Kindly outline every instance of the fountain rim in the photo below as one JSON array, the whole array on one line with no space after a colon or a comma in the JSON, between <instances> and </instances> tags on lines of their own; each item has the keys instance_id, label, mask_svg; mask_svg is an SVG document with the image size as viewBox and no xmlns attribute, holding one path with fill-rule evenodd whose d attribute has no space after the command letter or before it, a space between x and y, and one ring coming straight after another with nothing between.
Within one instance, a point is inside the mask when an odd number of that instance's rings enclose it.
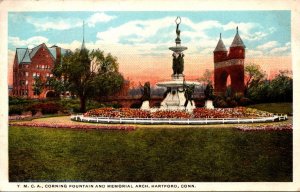
<instances>
[{"instance_id":1,"label":"fountain rim","mask_svg":"<svg viewBox=\"0 0 300 192\"><path fill-rule=\"evenodd\" d=\"M184 84L183 81L176 81L172 80L174 81L168 81L160 82L156 83L157 86L162 87L183 87L185 85L193 85L198 86L196 85L200 86L201 84L201 83L194 81L184 81Z\"/></svg>"}]
</instances>

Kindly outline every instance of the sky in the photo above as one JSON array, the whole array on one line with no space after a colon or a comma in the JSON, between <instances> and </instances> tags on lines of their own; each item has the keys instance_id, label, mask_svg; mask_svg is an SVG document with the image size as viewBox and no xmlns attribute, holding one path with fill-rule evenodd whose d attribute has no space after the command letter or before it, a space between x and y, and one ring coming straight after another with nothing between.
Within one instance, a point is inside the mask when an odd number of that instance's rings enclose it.
<instances>
[{"instance_id":1,"label":"sky","mask_svg":"<svg viewBox=\"0 0 300 192\"><path fill-rule=\"evenodd\" d=\"M220 32L228 50L236 33L236 27L239 26L239 33L246 47L246 64L253 63L261 65L262 69L270 76L281 70L291 70L291 16L290 11L182 11L162 12L144 11L140 12L126 11L110 12L8 12L8 56L9 73L11 74L13 61L16 48L32 48L44 42L47 46L57 45L63 48L74 50L81 47L83 36L83 20L84 24L84 36L86 47L90 49L100 49L117 57L121 72L125 78L137 83L149 81L153 83L163 80L169 80L172 73L172 53L168 48L175 45L176 31L175 19L178 15L182 18L180 26L182 45L189 48L185 52L185 68L184 73L187 79L196 79L202 76L205 69L213 70L213 51L217 44ZM12 81L11 75L9 75L9 85Z\"/></svg>"}]
</instances>

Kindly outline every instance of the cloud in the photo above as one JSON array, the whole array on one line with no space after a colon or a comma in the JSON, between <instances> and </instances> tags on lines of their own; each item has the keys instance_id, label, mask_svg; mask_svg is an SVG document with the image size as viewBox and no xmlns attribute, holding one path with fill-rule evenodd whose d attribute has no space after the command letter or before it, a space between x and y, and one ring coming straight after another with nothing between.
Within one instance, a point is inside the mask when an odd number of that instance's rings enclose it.
<instances>
[{"instance_id":1,"label":"cloud","mask_svg":"<svg viewBox=\"0 0 300 192\"><path fill-rule=\"evenodd\" d=\"M250 56L248 57L262 56L264 55L264 52L260 50L256 50L250 49L248 50L246 50L246 57L247 57Z\"/></svg>"},{"instance_id":2,"label":"cloud","mask_svg":"<svg viewBox=\"0 0 300 192\"><path fill-rule=\"evenodd\" d=\"M124 48L122 52L132 52L132 50L138 51L136 53L146 55L157 54L161 51L167 53L168 47L174 45L174 40L176 36L175 29L174 17L165 17L159 19L137 20L127 22L118 26L109 28L105 31L99 31L97 34L97 43L102 45L109 44L117 45ZM259 24L251 22L232 22L222 23L216 20L210 20L195 22L186 17L182 17L182 24L180 25L182 45L191 45L186 52L190 54L201 54L203 55L212 53L218 41L219 36L212 36L211 31L218 31L222 32L232 30L235 32L236 27L239 26L239 31L241 35L242 39L253 41L258 40L268 35L268 32L254 31L261 27ZM225 45L229 48L234 37L234 32L231 37L222 38ZM166 51L162 50L163 47Z\"/></svg>"},{"instance_id":3,"label":"cloud","mask_svg":"<svg viewBox=\"0 0 300 192\"><path fill-rule=\"evenodd\" d=\"M20 48L32 48L42 43L47 43L49 41L48 38L41 36L37 36L31 37L25 40L23 40L18 37L10 37L9 35L8 39L8 43L15 47Z\"/></svg>"},{"instance_id":4,"label":"cloud","mask_svg":"<svg viewBox=\"0 0 300 192\"><path fill-rule=\"evenodd\" d=\"M67 30L73 28L82 27L82 23L84 19L80 18L71 18L51 17L46 17L38 18L30 17L26 17L25 20L29 23L33 25L37 30L37 31L58 30ZM101 12L99 13L95 13L86 19L86 24L90 27L94 27L98 23L102 23L111 21L111 20L116 18L116 16L112 16Z\"/></svg>"},{"instance_id":5,"label":"cloud","mask_svg":"<svg viewBox=\"0 0 300 192\"><path fill-rule=\"evenodd\" d=\"M38 31L57 30L65 30L73 28L82 26L82 21L78 19L63 18L59 18L47 17L39 18L27 17L26 20L29 23L33 25L37 30Z\"/></svg>"},{"instance_id":6,"label":"cloud","mask_svg":"<svg viewBox=\"0 0 300 192\"><path fill-rule=\"evenodd\" d=\"M290 53L291 46L290 42L286 43L284 44L286 45L279 47L278 47L271 49L269 53L275 55L289 55Z\"/></svg>"},{"instance_id":7,"label":"cloud","mask_svg":"<svg viewBox=\"0 0 300 192\"><path fill-rule=\"evenodd\" d=\"M246 23L242 22L237 23L232 21L224 25L222 25L223 30L227 31L228 30L235 30L237 26L239 28L239 32L241 32L245 34L249 34L251 30L259 26L258 24L250 22Z\"/></svg>"},{"instance_id":8,"label":"cloud","mask_svg":"<svg viewBox=\"0 0 300 192\"><path fill-rule=\"evenodd\" d=\"M278 44L278 42L276 41L270 41L266 43L261 45L257 46L257 49L261 50L265 50L273 48L277 46Z\"/></svg>"},{"instance_id":9,"label":"cloud","mask_svg":"<svg viewBox=\"0 0 300 192\"><path fill-rule=\"evenodd\" d=\"M103 23L108 22L116 18L116 16L114 16L108 15L102 12L100 13L96 13L91 16L87 19L87 25L90 27L96 27L94 26L98 23Z\"/></svg>"},{"instance_id":10,"label":"cloud","mask_svg":"<svg viewBox=\"0 0 300 192\"><path fill-rule=\"evenodd\" d=\"M105 31L97 33L97 38L101 41L109 42L114 43L120 43L122 39L126 38L129 40L128 42L135 44L143 42L149 42L149 38L157 35L157 37L161 37L161 35L167 35L166 33L164 34L157 34L158 31L169 27L174 26L174 18L172 17L166 17L161 19L145 20L140 20L130 21L121 25L116 27L112 27Z\"/></svg>"}]
</instances>

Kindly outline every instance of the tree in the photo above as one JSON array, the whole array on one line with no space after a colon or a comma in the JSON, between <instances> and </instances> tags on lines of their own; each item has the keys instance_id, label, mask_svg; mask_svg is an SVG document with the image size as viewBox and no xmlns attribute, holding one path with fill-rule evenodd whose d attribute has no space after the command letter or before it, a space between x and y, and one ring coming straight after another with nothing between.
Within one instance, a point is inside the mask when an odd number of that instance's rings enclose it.
<instances>
[{"instance_id":1,"label":"tree","mask_svg":"<svg viewBox=\"0 0 300 192\"><path fill-rule=\"evenodd\" d=\"M40 76L36 76L35 78L34 76L34 80L33 89L34 95L38 95L39 96L42 92L44 87L44 83L41 78Z\"/></svg>"},{"instance_id":2,"label":"tree","mask_svg":"<svg viewBox=\"0 0 300 192\"><path fill-rule=\"evenodd\" d=\"M206 69L202 76L202 77L199 78L199 81L202 81L206 83L206 84L210 84L213 82L211 81L212 75L212 71L211 71L207 69Z\"/></svg>"},{"instance_id":3,"label":"tree","mask_svg":"<svg viewBox=\"0 0 300 192\"><path fill-rule=\"evenodd\" d=\"M254 85L250 86L247 96L252 100L256 102L292 102L293 100L293 80L290 74L290 72L286 71L280 71L278 75L272 80L264 80Z\"/></svg>"},{"instance_id":4,"label":"tree","mask_svg":"<svg viewBox=\"0 0 300 192\"><path fill-rule=\"evenodd\" d=\"M246 87L248 87L253 83L257 83L263 79L265 78L265 74L262 71L260 66L256 64L251 63L247 65L246 64L245 69L246 83Z\"/></svg>"},{"instance_id":5,"label":"tree","mask_svg":"<svg viewBox=\"0 0 300 192\"><path fill-rule=\"evenodd\" d=\"M280 71L278 75L271 81L270 86L270 92L271 92L270 96L270 100L277 102L292 102L293 100L293 80L291 76L291 72L289 71Z\"/></svg>"},{"instance_id":6,"label":"tree","mask_svg":"<svg viewBox=\"0 0 300 192\"><path fill-rule=\"evenodd\" d=\"M58 92L69 91L75 94L80 100L80 111L85 113L86 107L86 103L87 99L103 95L107 95L115 92L119 90L123 83L124 79L122 75L118 72L118 66L117 59L110 54L105 57L104 52L98 49L91 52L85 48L81 49L76 49L75 52L69 51L62 57L62 63L57 63L53 70L54 77L52 80L52 85Z\"/></svg>"},{"instance_id":7,"label":"tree","mask_svg":"<svg viewBox=\"0 0 300 192\"><path fill-rule=\"evenodd\" d=\"M246 65L245 70L245 76L246 81L245 86L245 95L247 95L247 92L250 87L253 86L257 85L260 82L265 78L265 75L261 70L260 66L255 64L248 64L250 65Z\"/></svg>"}]
</instances>

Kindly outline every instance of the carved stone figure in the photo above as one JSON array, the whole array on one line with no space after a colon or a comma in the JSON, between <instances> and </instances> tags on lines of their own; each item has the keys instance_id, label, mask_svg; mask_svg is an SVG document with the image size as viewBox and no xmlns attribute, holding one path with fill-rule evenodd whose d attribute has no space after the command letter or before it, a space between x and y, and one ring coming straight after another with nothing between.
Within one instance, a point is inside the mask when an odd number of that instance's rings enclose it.
<instances>
[{"instance_id":1,"label":"carved stone figure","mask_svg":"<svg viewBox=\"0 0 300 192\"><path fill-rule=\"evenodd\" d=\"M213 86L209 83L206 87L204 91L205 96L207 100L212 100L213 98Z\"/></svg>"},{"instance_id":2,"label":"carved stone figure","mask_svg":"<svg viewBox=\"0 0 300 192\"><path fill-rule=\"evenodd\" d=\"M187 106L189 101L190 101L191 105L193 105L192 100L192 96L194 92L195 88L195 85L194 84L189 86L187 85L185 85L185 95L184 93L186 100L184 105L185 107Z\"/></svg>"},{"instance_id":3,"label":"carved stone figure","mask_svg":"<svg viewBox=\"0 0 300 192\"><path fill-rule=\"evenodd\" d=\"M150 92L151 94L150 90L151 92L150 86L150 82L147 82L143 85L145 86L141 86L144 87L140 89L142 90L142 95L141 100L143 101L150 100Z\"/></svg>"},{"instance_id":4,"label":"carved stone figure","mask_svg":"<svg viewBox=\"0 0 300 192\"><path fill-rule=\"evenodd\" d=\"M173 75L180 74L182 74L184 69L184 54L182 53L179 54L174 52L172 56L173 56L173 63L172 67L173 71Z\"/></svg>"}]
</instances>

